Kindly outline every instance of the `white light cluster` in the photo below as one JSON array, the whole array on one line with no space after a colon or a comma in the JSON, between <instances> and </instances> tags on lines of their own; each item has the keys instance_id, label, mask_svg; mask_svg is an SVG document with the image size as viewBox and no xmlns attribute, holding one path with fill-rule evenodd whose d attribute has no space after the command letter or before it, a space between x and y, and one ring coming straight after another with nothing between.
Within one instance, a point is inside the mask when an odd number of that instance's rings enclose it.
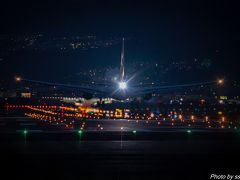
<instances>
[{"instance_id":1,"label":"white light cluster","mask_svg":"<svg viewBox=\"0 0 240 180\"><path fill-rule=\"evenodd\" d=\"M123 81L121 82L119 82L119 88L123 90L127 88L127 83Z\"/></svg>"}]
</instances>

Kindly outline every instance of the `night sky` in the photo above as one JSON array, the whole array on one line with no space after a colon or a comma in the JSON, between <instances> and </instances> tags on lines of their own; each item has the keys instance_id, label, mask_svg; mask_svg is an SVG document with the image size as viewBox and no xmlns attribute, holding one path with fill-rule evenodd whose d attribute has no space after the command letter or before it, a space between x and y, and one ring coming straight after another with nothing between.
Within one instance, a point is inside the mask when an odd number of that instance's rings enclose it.
<instances>
[{"instance_id":1,"label":"night sky","mask_svg":"<svg viewBox=\"0 0 240 180\"><path fill-rule=\"evenodd\" d=\"M239 53L240 36L239 15L239 7L236 1L170 1L166 2L146 1L95 1L68 0L64 1L37 1L32 2L22 1L16 2L12 1L6 2L1 2L0 9L0 19L1 23L0 34L16 36L29 35L36 33L41 33L50 37L65 36L77 36L94 35L101 39L112 37L128 37L137 43L129 43L128 49L126 49L126 60L133 61L136 59L152 59L160 63L177 59L189 61L195 58L208 58L214 61L217 69L218 74L233 78L238 79ZM104 66L109 64L118 66L120 58L120 52L121 44L111 48L100 50L94 50L76 53L56 54L54 52L46 53L40 53L16 54L5 57L0 61L1 79L7 79L16 74L22 74L29 77L41 79L45 79L51 77L55 80L59 77L78 72L78 67L82 66L85 67ZM44 70L44 74L40 73Z\"/></svg>"}]
</instances>

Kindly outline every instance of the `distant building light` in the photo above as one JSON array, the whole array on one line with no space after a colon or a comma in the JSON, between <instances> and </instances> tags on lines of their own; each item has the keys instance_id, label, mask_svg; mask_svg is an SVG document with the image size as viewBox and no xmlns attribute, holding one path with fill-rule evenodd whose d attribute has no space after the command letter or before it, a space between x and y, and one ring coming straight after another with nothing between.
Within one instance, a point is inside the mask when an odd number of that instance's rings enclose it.
<instances>
[{"instance_id":1,"label":"distant building light","mask_svg":"<svg viewBox=\"0 0 240 180\"><path fill-rule=\"evenodd\" d=\"M229 98L226 96L220 96L219 99L222 100L227 100Z\"/></svg>"},{"instance_id":2,"label":"distant building light","mask_svg":"<svg viewBox=\"0 0 240 180\"><path fill-rule=\"evenodd\" d=\"M20 81L22 80L21 77L15 77L15 80L19 82Z\"/></svg>"},{"instance_id":3,"label":"distant building light","mask_svg":"<svg viewBox=\"0 0 240 180\"><path fill-rule=\"evenodd\" d=\"M21 97L24 98L31 98L32 94L30 93L21 93Z\"/></svg>"},{"instance_id":4,"label":"distant building light","mask_svg":"<svg viewBox=\"0 0 240 180\"><path fill-rule=\"evenodd\" d=\"M217 82L220 86L221 85L224 83L224 79L218 79Z\"/></svg>"}]
</instances>

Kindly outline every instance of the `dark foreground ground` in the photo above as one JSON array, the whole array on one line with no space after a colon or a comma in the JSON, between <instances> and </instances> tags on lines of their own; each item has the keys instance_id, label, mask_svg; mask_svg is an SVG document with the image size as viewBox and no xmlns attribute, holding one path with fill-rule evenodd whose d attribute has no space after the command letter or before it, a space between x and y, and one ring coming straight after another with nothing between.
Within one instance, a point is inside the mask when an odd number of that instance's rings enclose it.
<instances>
[{"instance_id":1,"label":"dark foreground ground","mask_svg":"<svg viewBox=\"0 0 240 180\"><path fill-rule=\"evenodd\" d=\"M152 179L209 179L211 174L240 174L240 133L236 130L215 130L191 129L191 133L187 132L187 129L181 128L164 127L153 131L137 131L135 135L132 131L84 131L80 134L76 131L33 131L28 131L26 135L18 129L25 129L21 127L13 131L1 131L0 135L1 173L2 179L8 179L12 178L17 179L82 179ZM102 126L106 127L108 123L102 123Z\"/></svg>"}]
</instances>

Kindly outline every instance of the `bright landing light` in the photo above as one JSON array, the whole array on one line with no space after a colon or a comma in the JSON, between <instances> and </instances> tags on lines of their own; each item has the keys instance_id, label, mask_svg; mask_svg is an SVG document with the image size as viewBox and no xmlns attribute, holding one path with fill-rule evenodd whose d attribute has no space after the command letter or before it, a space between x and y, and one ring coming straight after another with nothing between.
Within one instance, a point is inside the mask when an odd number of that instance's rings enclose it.
<instances>
[{"instance_id":1,"label":"bright landing light","mask_svg":"<svg viewBox=\"0 0 240 180\"><path fill-rule=\"evenodd\" d=\"M122 89L126 89L127 87L127 83L125 82L119 82L119 88Z\"/></svg>"}]
</instances>

